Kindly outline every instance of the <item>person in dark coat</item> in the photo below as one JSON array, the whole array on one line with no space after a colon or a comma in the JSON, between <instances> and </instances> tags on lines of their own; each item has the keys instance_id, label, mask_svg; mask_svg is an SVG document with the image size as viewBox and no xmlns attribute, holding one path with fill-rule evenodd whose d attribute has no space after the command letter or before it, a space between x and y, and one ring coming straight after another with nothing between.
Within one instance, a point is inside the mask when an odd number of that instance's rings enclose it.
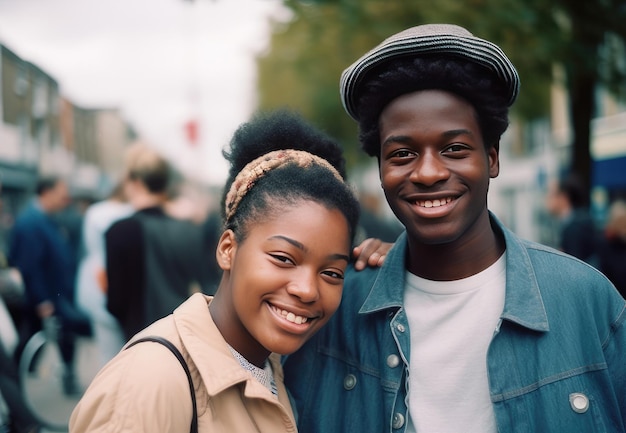
<instances>
[{"instance_id":1,"label":"person in dark coat","mask_svg":"<svg viewBox=\"0 0 626 433\"><path fill-rule=\"evenodd\" d=\"M169 314L193 293L203 290L206 285L208 268L204 262L204 237L202 225L169 216L164 207L168 199L168 188L172 172L168 162L153 149L143 143L136 143L128 152L124 189L129 201L136 211L132 216L116 221L105 233L106 256L105 263L107 282L107 308L119 322L127 340L150 323Z\"/></svg>"},{"instance_id":2,"label":"person in dark coat","mask_svg":"<svg viewBox=\"0 0 626 433\"><path fill-rule=\"evenodd\" d=\"M63 379L64 390L68 395L80 393L80 389L76 381L74 370L74 359L75 339L76 335L90 335L91 327L88 316L74 306L74 284L76 269L76 261L70 245L52 216L66 207L69 203L68 184L60 177L45 177L38 182L35 199L23 211L18 217L12 231L9 253L9 263L20 270L25 286L25 308L19 328L20 332L20 344L16 352L16 360L20 356L22 349L30 337L43 328L43 322L49 319L57 321L59 326L58 341L65 368Z\"/></svg>"},{"instance_id":3,"label":"person in dark coat","mask_svg":"<svg viewBox=\"0 0 626 433\"><path fill-rule=\"evenodd\" d=\"M589 210L588 201L580 177L572 173L562 177L553 183L549 188L546 205L548 212L558 220L558 249L566 253L574 256L597 267L598 259L597 249L598 247L599 235Z\"/></svg>"},{"instance_id":4,"label":"person in dark coat","mask_svg":"<svg viewBox=\"0 0 626 433\"><path fill-rule=\"evenodd\" d=\"M610 206L608 218L605 226L604 235L599 250L599 268L613 283L624 298L626 298L626 201L622 200L617 200Z\"/></svg>"}]
</instances>

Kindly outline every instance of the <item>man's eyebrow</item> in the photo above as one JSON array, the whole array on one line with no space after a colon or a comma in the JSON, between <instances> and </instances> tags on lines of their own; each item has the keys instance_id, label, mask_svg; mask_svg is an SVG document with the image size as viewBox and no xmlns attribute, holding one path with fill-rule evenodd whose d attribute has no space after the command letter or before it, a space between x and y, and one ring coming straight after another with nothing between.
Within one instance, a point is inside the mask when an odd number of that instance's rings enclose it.
<instances>
[{"instance_id":1,"label":"man's eyebrow","mask_svg":"<svg viewBox=\"0 0 626 433\"><path fill-rule=\"evenodd\" d=\"M457 129L446 131L441 135L448 138L463 135L474 136L474 133L470 130L463 128L459 128L461 129Z\"/></svg>"},{"instance_id":2,"label":"man's eyebrow","mask_svg":"<svg viewBox=\"0 0 626 433\"><path fill-rule=\"evenodd\" d=\"M388 144L395 143L407 143L411 141L409 136L402 135L394 135L396 136L391 136L381 143L381 146L390 145Z\"/></svg>"},{"instance_id":3,"label":"man's eyebrow","mask_svg":"<svg viewBox=\"0 0 626 433\"><path fill-rule=\"evenodd\" d=\"M470 130L463 128L448 130L440 134L444 138L452 138L464 135L471 136L473 137L475 134ZM410 143L412 140L410 136L404 135L395 135L387 138L381 145L382 146L388 145L394 143Z\"/></svg>"}]
</instances>

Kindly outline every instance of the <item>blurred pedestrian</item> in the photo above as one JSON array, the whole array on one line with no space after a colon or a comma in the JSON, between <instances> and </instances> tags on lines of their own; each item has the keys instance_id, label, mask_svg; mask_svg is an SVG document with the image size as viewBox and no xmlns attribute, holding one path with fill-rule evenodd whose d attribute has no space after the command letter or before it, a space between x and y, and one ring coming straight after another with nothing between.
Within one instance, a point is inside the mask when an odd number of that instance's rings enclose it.
<instances>
[{"instance_id":1,"label":"blurred pedestrian","mask_svg":"<svg viewBox=\"0 0 626 433\"><path fill-rule=\"evenodd\" d=\"M84 256L83 237L82 229L86 210L93 200L85 196L78 195L73 198L70 193L69 204L62 210L53 214L53 218L60 229L64 237L70 244L74 262L78 264Z\"/></svg>"},{"instance_id":2,"label":"blurred pedestrian","mask_svg":"<svg viewBox=\"0 0 626 433\"><path fill-rule=\"evenodd\" d=\"M74 300L74 288L76 272L76 265L70 244L52 216L69 204L68 186L65 180L58 177L44 177L38 181L35 199L19 214L11 233L9 256L9 263L20 270L25 286L26 301L25 310L18 326L20 333L20 344L16 353L17 358L30 337L43 328L43 320L55 320L59 325L58 342L64 364L63 381L63 390L68 396L81 393L74 369L75 340L78 335L91 335L91 326L88 316L76 307Z\"/></svg>"},{"instance_id":3,"label":"blurred pedestrian","mask_svg":"<svg viewBox=\"0 0 626 433\"><path fill-rule=\"evenodd\" d=\"M27 402L21 386L16 360L13 355L18 337L17 330L10 314L2 298L0 298L0 419L0 432L15 433L36 433L40 431L41 424Z\"/></svg>"},{"instance_id":4,"label":"blurred pedestrian","mask_svg":"<svg viewBox=\"0 0 626 433\"><path fill-rule=\"evenodd\" d=\"M207 279L206 293L213 295L217 289L218 286L221 279L222 271L219 267L215 258L215 251L223 228L220 213L218 209L209 209L207 216L202 224L204 238L205 252L205 261L208 281Z\"/></svg>"},{"instance_id":5,"label":"blurred pedestrian","mask_svg":"<svg viewBox=\"0 0 626 433\"><path fill-rule=\"evenodd\" d=\"M604 230L604 234L599 251L599 268L613 283L624 298L626 298L626 201L622 200L617 200L611 204Z\"/></svg>"},{"instance_id":6,"label":"blurred pedestrian","mask_svg":"<svg viewBox=\"0 0 626 433\"><path fill-rule=\"evenodd\" d=\"M579 175L569 174L552 182L549 187L546 202L546 208L551 215L556 218L559 225L558 230L558 249L597 267L598 259L597 251L599 235L590 212L586 193Z\"/></svg>"},{"instance_id":7,"label":"blurred pedestrian","mask_svg":"<svg viewBox=\"0 0 626 433\"><path fill-rule=\"evenodd\" d=\"M210 200L208 194L200 192L188 185L180 185L171 195L165 207L168 214L176 218L189 220L201 226L203 232L205 256L203 260L205 267L206 280L203 286L203 292L210 295L214 295L221 278L221 271L215 259L215 251L222 229L222 222L218 207L220 203L211 203L218 200Z\"/></svg>"},{"instance_id":8,"label":"blurred pedestrian","mask_svg":"<svg viewBox=\"0 0 626 433\"><path fill-rule=\"evenodd\" d=\"M12 356L16 349L19 343L19 336L16 328L24 308L25 296L25 292L23 280L21 274L17 268L9 266L7 258L3 250L0 250L0 340L6 352ZM2 184L0 180L0 203L2 196Z\"/></svg>"},{"instance_id":9,"label":"blurred pedestrian","mask_svg":"<svg viewBox=\"0 0 626 433\"><path fill-rule=\"evenodd\" d=\"M13 357L7 351L3 344L0 344L0 431L8 433L36 433L42 430L42 425L35 415L27 402L21 387L18 372L17 366ZM5 307L0 307L0 316L6 313ZM0 298L0 305L4 302Z\"/></svg>"},{"instance_id":10,"label":"blurred pedestrian","mask_svg":"<svg viewBox=\"0 0 626 433\"><path fill-rule=\"evenodd\" d=\"M590 265L549 247L521 239L501 223L488 207L489 182L500 174L499 144L508 126L508 113L518 94L520 82L516 69L499 47L454 24L428 24L409 28L386 39L353 63L341 75L341 99L349 115L358 122L362 148L378 161L381 184L390 207L405 228L379 269L368 268L356 273L347 268L342 303L329 323L284 362L285 382L296 404L300 433L383 432L455 433L460 432L501 433L526 432L557 433L626 432L626 304L610 281Z\"/></svg>"},{"instance_id":11,"label":"blurred pedestrian","mask_svg":"<svg viewBox=\"0 0 626 433\"><path fill-rule=\"evenodd\" d=\"M195 294L166 318L155 323L135 337L162 336L176 346L189 369L196 400L199 432L258 433L296 432L294 415L283 383L279 355L293 352L325 324L340 303L344 271L348 264L359 211L357 200L344 180L345 168L339 145L293 114L280 111L272 115L260 117L244 125L236 132L226 156L232 165L223 195L224 228L215 255L224 274L214 297ZM70 433L101 431L160 432L186 432L194 419L188 379L175 357L159 344L144 342L125 349L98 374L72 414L70 421Z\"/></svg>"},{"instance_id":12,"label":"blurred pedestrian","mask_svg":"<svg viewBox=\"0 0 626 433\"><path fill-rule=\"evenodd\" d=\"M359 222L359 231L355 242L360 243L369 238L374 238L389 243L393 243L403 230L401 225L396 219L391 220L382 215L381 208L380 197L372 192L363 190L359 192L358 197L361 210Z\"/></svg>"},{"instance_id":13,"label":"blurred pedestrian","mask_svg":"<svg viewBox=\"0 0 626 433\"><path fill-rule=\"evenodd\" d=\"M164 207L168 199L168 189L172 171L168 162L156 151L144 143L136 143L128 150L125 170L124 191L129 202L136 212L128 217L117 221L105 232L105 265L107 285L107 309L120 323L126 340L150 323L169 314L192 293L202 291L207 279L203 255L204 249L202 227L194 223L169 216Z\"/></svg>"},{"instance_id":14,"label":"blurred pedestrian","mask_svg":"<svg viewBox=\"0 0 626 433\"><path fill-rule=\"evenodd\" d=\"M94 338L98 350L101 365L103 365L115 355L122 347L126 340L117 318L113 317L106 307L105 241L104 236L107 229L116 221L129 216L133 213L133 207L127 202L121 181L112 191L106 199L95 203L88 207L84 216L82 228L82 249L84 253L79 265L76 282L77 300L78 305L90 315L93 324Z\"/></svg>"}]
</instances>

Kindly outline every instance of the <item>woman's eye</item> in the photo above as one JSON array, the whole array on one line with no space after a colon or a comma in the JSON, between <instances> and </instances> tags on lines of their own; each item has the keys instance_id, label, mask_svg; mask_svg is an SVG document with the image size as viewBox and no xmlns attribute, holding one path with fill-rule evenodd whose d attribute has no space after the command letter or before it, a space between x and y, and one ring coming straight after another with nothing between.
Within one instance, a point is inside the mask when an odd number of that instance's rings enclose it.
<instances>
[{"instance_id":1,"label":"woman's eye","mask_svg":"<svg viewBox=\"0 0 626 433\"><path fill-rule=\"evenodd\" d=\"M343 273L331 270L326 270L328 271L324 271L323 274L331 277L331 278L343 280L344 278L344 277Z\"/></svg>"},{"instance_id":2,"label":"woman's eye","mask_svg":"<svg viewBox=\"0 0 626 433\"><path fill-rule=\"evenodd\" d=\"M274 254L270 254L271 257L276 260L282 263L287 264L295 264L293 260L292 261L289 257L282 255Z\"/></svg>"}]
</instances>

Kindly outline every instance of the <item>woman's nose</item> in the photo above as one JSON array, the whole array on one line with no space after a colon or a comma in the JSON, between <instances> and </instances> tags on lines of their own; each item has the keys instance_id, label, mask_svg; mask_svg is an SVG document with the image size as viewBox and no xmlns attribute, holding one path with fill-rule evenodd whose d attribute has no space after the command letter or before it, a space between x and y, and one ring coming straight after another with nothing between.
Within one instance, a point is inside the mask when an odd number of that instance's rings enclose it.
<instances>
[{"instance_id":1,"label":"woman's nose","mask_svg":"<svg viewBox=\"0 0 626 433\"><path fill-rule=\"evenodd\" d=\"M304 303L310 303L319 299L319 289L317 283L317 274L313 274L309 272L302 272L295 278L294 278L288 283L287 288L288 293L299 298Z\"/></svg>"}]
</instances>

